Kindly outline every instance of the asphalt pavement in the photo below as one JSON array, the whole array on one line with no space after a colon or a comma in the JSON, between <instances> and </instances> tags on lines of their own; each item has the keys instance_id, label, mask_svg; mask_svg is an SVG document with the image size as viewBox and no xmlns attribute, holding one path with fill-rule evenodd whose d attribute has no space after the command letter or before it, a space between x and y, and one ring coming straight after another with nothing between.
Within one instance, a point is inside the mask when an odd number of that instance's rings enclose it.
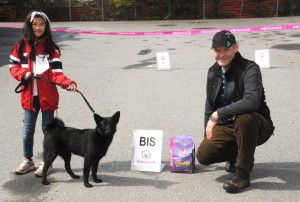
<instances>
[{"instance_id":1,"label":"asphalt pavement","mask_svg":"<svg viewBox=\"0 0 300 202\"><path fill-rule=\"evenodd\" d=\"M20 95L13 92L18 82L11 77L8 66L8 58L13 45L18 40L21 30L16 28L0 28L0 117L0 174L0 201L175 201L300 201L300 133L299 115L300 85L300 35L298 30L251 32L239 32L235 34L242 56L254 60L255 50L270 49L270 69L262 69L263 81L267 100L275 127L275 132L268 142L256 149L254 170L251 175L251 186L239 194L227 194L222 188L223 183L230 175L224 171L224 163L206 166L196 163L196 171L192 174L170 174L169 159L169 140L171 136L178 135L193 134L197 148L203 137L203 127L206 77L208 68L214 61L210 50L212 34L186 35L136 36L66 33L68 32L52 33L61 48L63 65L65 74L76 81L79 89L85 96L97 113L103 116L111 116L117 111L122 112L117 132L107 154L100 163L97 175L105 182L96 184L90 179L94 187L89 189L84 187L82 176L83 161L81 157L73 156L71 164L75 173L81 176L80 180L71 178L64 169L63 159L57 158L54 163L54 172L48 178L51 183L48 187L41 184L41 179L35 177L33 172L19 176L13 173L22 161L22 131L23 111L20 105ZM233 28L241 28L257 26L274 26L286 24L300 24L300 17L280 17L282 18L227 19L175 21L97 22L53 22L51 27L60 29L117 32L152 32L172 30L189 30ZM134 129L163 130L162 162L166 165L162 172L142 172L132 171L130 167L132 155L133 133ZM93 115L79 94L60 89L60 106L57 116L65 121L65 125L80 128L95 128ZM42 148L41 115L36 127L33 162L38 166L42 159ZM156 52L169 52L171 71L157 71ZM22 26L22 23L3 23L12 26Z\"/></svg>"}]
</instances>

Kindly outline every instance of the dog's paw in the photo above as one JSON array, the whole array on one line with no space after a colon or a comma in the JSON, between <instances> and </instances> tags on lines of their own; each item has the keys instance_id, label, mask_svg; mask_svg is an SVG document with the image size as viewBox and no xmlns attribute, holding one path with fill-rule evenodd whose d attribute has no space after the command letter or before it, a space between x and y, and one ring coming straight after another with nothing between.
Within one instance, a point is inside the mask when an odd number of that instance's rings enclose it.
<instances>
[{"instance_id":1,"label":"dog's paw","mask_svg":"<svg viewBox=\"0 0 300 202\"><path fill-rule=\"evenodd\" d=\"M85 183L84 186L87 188L92 188L93 186L93 185L89 183Z\"/></svg>"},{"instance_id":2,"label":"dog's paw","mask_svg":"<svg viewBox=\"0 0 300 202\"><path fill-rule=\"evenodd\" d=\"M47 181L42 181L42 184L44 185L48 185L51 184Z\"/></svg>"},{"instance_id":3,"label":"dog's paw","mask_svg":"<svg viewBox=\"0 0 300 202\"><path fill-rule=\"evenodd\" d=\"M97 183L101 183L104 182L100 179L94 179L94 182Z\"/></svg>"},{"instance_id":4,"label":"dog's paw","mask_svg":"<svg viewBox=\"0 0 300 202\"><path fill-rule=\"evenodd\" d=\"M81 177L77 175L75 175L70 176L74 179L79 179Z\"/></svg>"}]
</instances>

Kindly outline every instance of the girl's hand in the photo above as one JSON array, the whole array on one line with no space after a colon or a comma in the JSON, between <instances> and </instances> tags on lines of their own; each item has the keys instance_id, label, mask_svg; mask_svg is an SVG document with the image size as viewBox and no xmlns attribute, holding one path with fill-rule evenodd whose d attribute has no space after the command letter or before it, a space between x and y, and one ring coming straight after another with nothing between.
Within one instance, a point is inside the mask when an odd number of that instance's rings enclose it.
<instances>
[{"instance_id":1,"label":"girl's hand","mask_svg":"<svg viewBox=\"0 0 300 202\"><path fill-rule=\"evenodd\" d=\"M30 77L31 77L33 73L31 72L27 72L23 75L22 79L25 80L26 80ZM34 77L32 77L32 78L33 78Z\"/></svg>"},{"instance_id":2,"label":"girl's hand","mask_svg":"<svg viewBox=\"0 0 300 202\"><path fill-rule=\"evenodd\" d=\"M72 83L68 86L67 90L70 91L76 91L77 90L77 86L76 83Z\"/></svg>"}]
</instances>

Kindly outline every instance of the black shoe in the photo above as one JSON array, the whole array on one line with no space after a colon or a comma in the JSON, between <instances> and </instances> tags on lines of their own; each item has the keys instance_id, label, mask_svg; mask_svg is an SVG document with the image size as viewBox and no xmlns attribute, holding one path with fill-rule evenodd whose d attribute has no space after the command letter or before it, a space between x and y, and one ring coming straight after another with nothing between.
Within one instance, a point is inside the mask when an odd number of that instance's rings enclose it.
<instances>
[{"instance_id":1,"label":"black shoe","mask_svg":"<svg viewBox=\"0 0 300 202\"><path fill-rule=\"evenodd\" d=\"M226 180L226 181L223 186L223 189L225 189L227 193L237 193L241 192L246 188L250 186L250 174L249 172L242 169L238 167L237 167L236 171L231 179Z\"/></svg>"},{"instance_id":2,"label":"black shoe","mask_svg":"<svg viewBox=\"0 0 300 202\"><path fill-rule=\"evenodd\" d=\"M225 171L231 173L235 173L236 171L236 169L235 162L226 161L225 167Z\"/></svg>"}]
</instances>

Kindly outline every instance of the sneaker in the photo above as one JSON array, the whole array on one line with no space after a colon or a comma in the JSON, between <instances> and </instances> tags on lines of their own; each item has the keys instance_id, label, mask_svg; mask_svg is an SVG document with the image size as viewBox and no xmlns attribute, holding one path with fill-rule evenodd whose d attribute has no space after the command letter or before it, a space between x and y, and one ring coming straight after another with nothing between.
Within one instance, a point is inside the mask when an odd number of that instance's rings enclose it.
<instances>
[{"instance_id":1,"label":"sneaker","mask_svg":"<svg viewBox=\"0 0 300 202\"><path fill-rule=\"evenodd\" d=\"M28 159L24 159L22 163L20 165L16 170L15 173L18 175L24 174L29 172L35 169L35 166L33 161Z\"/></svg>"},{"instance_id":2,"label":"sneaker","mask_svg":"<svg viewBox=\"0 0 300 202\"><path fill-rule=\"evenodd\" d=\"M235 173L236 172L236 168L235 163L236 162L226 161L225 167L225 171L231 173Z\"/></svg>"},{"instance_id":3,"label":"sneaker","mask_svg":"<svg viewBox=\"0 0 300 202\"><path fill-rule=\"evenodd\" d=\"M246 188L250 186L250 174L249 172L242 169L238 167L237 167L236 171L231 179L226 180L226 181L223 186L223 189L225 189L227 193L237 193L241 192Z\"/></svg>"},{"instance_id":4,"label":"sneaker","mask_svg":"<svg viewBox=\"0 0 300 202\"><path fill-rule=\"evenodd\" d=\"M45 162L41 163L37 170L35 172L35 176L38 177L42 177L43 170L44 166L44 163ZM47 175L52 172L54 171L52 170L54 170L52 165L50 165L49 169L48 167Z\"/></svg>"}]
</instances>

